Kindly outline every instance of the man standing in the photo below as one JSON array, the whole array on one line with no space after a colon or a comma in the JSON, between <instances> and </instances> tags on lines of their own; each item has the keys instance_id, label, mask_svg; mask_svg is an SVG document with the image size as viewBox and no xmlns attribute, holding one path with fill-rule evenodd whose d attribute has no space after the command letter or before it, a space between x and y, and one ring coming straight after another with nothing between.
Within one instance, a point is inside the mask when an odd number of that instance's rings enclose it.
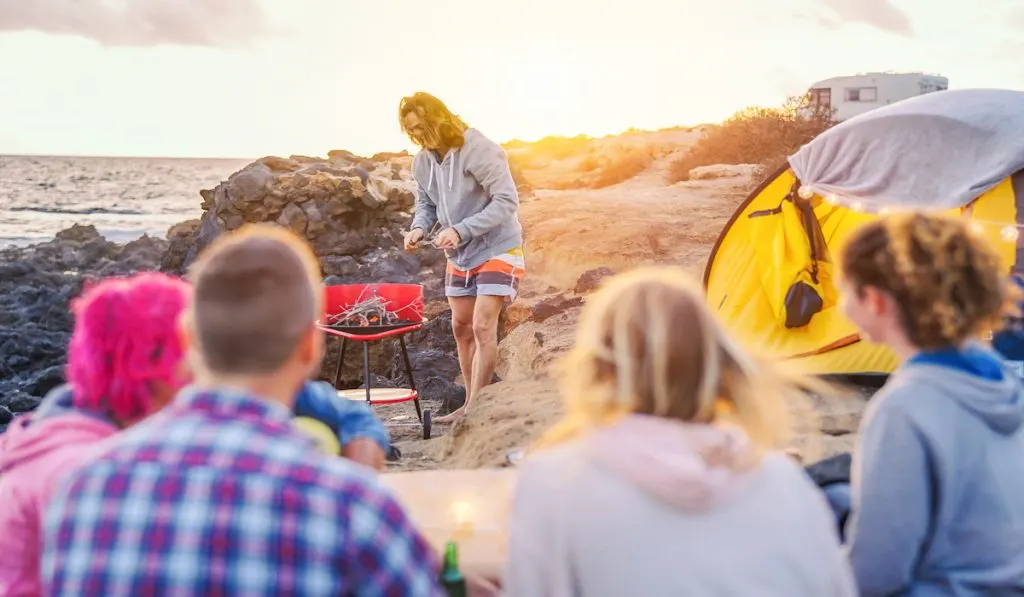
<instances>
[{"instance_id":1,"label":"man standing","mask_svg":"<svg viewBox=\"0 0 1024 597\"><path fill-rule=\"evenodd\" d=\"M405 239L405 250L414 249L436 222L442 227L433 244L445 251L447 258L445 289L452 311L452 323L466 394L465 406L434 422L449 423L463 415L471 400L492 379L497 361L497 325L502 306L514 300L525 269L522 245L522 229L518 217L518 196L505 153L500 146L466 124L437 98L423 91L401 99L399 113L402 130L422 149L413 160L413 173L419 187L415 215Z\"/></svg>"}]
</instances>

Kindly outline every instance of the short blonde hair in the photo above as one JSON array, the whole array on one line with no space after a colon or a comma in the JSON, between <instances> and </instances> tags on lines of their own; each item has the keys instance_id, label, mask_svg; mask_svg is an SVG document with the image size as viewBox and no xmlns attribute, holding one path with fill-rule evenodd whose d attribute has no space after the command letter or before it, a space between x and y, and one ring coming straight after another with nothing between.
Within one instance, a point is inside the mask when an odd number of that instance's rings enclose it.
<instances>
[{"instance_id":1,"label":"short blonde hair","mask_svg":"<svg viewBox=\"0 0 1024 597\"><path fill-rule=\"evenodd\" d=\"M193 306L187 318L196 336L202 364L212 373L224 375L267 374L277 370L290 358L304 335L321 315L323 299L319 264L307 243L289 230L270 224L253 224L223 235L214 241L192 266L188 274L194 286Z\"/></svg>"},{"instance_id":2,"label":"short blonde hair","mask_svg":"<svg viewBox=\"0 0 1024 597\"><path fill-rule=\"evenodd\" d=\"M731 423L743 428L757 450L782 447L791 435L788 400L806 398L801 391L811 389L825 391L830 387L821 381L755 358L731 339L706 306L703 291L696 281L677 268L645 267L616 276L590 297L578 325L575 344L564 363L563 385L567 411L564 419L537 443L538 448L565 441L631 413L645 414L692 423Z\"/></svg>"}]
</instances>

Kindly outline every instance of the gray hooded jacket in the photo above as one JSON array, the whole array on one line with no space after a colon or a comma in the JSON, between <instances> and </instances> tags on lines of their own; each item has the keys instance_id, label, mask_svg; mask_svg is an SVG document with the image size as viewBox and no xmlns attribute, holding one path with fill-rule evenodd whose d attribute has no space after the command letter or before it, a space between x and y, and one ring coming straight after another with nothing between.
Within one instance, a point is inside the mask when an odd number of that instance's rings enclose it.
<instances>
[{"instance_id":1,"label":"gray hooded jacket","mask_svg":"<svg viewBox=\"0 0 1024 597\"><path fill-rule=\"evenodd\" d=\"M440 163L432 150L422 150L413 160L413 174L419 187L414 217L410 229L420 228L427 233L439 221L442 228L453 227L463 239L455 251L446 250L446 254L456 267L462 270L469 270L522 244L522 229L518 217L518 195L504 150L475 129L470 128L465 133L465 142L461 148L452 148Z\"/></svg>"}]
</instances>

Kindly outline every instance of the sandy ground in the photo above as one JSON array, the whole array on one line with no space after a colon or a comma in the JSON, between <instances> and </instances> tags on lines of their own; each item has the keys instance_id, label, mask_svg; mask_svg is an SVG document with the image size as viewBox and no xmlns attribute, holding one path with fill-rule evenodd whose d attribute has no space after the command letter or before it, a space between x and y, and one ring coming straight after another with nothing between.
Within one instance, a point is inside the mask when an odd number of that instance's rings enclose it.
<instances>
[{"instance_id":1,"label":"sandy ground","mask_svg":"<svg viewBox=\"0 0 1024 597\"><path fill-rule=\"evenodd\" d=\"M392 438L403 453L400 461L388 464L388 470L452 469L506 466L508 452L527 446L561 416L562 400L558 390L559 358L569 350L584 298L572 292L581 273L603 266L619 272L644 264L675 264L695 276L701 276L714 241L737 206L758 181L746 176L665 184L666 172L674 158L699 137L696 132L672 131L649 134L660 156L647 170L621 184L601 189L563 190L538 189L532 197L522 199L520 217L524 229L527 270L520 297L508 310L509 327L501 340L498 373L502 381L492 385L474 399L467 416L453 426L434 425L432 439L423 440L419 426L392 428ZM854 391L791 405L796 429L791 448L806 462L853 449L856 429L866 401L863 392ZM578 155L553 163L542 177L535 170L526 172L534 184L538 178L564 188L565 178L574 176ZM375 408L382 419L405 424L416 421L412 403ZM611 151L622 145L622 138L598 139L598 151ZM640 144L643 135L623 135L628 143Z\"/></svg>"},{"instance_id":2,"label":"sandy ground","mask_svg":"<svg viewBox=\"0 0 1024 597\"><path fill-rule=\"evenodd\" d=\"M698 129L670 129L661 131L628 133L602 138L571 142L568 147L543 142L520 148L510 148L506 150L509 158L517 163L535 189L579 188L579 182L587 180L592 173L584 172L582 166L587 161L598 163L616 160L629 153L639 153L661 161L675 152L684 151L699 140L702 134ZM572 152L562 157L570 148ZM657 165L650 170L658 170Z\"/></svg>"},{"instance_id":3,"label":"sandy ground","mask_svg":"<svg viewBox=\"0 0 1024 597\"><path fill-rule=\"evenodd\" d=\"M672 157L658 160L650 169L619 185L593 190L540 190L521 204L520 218L524 229L528 269L520 298L509 309L509 319L521 322L501 342L498 372L502 379L475 399L468 416L453 426L434 426L432 440L420 439L420 428L393 428L392 436L404 455L399 462L388 464L388 470L414 470L428 468L471 468L504 465L507 451L528 444L553 422L561 413L561 399L557 390L557 361L570 347L580 307L575 305L543 321L530 321L535 306L546 300L573 299L572 290L582 272L604 266L618 272L643 264L674 264L699 277L717 235L753 183L749 177L665 184L665 171ZM415 415L411 404L375 408L384 420L397 415Z\"/></svg>"}]
</instances>

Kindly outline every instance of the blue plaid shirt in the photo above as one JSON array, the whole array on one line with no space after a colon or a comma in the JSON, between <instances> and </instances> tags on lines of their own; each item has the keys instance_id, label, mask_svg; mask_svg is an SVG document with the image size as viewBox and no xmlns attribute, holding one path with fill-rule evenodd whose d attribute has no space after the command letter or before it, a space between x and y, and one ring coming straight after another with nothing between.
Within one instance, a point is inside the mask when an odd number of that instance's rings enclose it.
<instances>
[{"instance_id":1,"label":"blue plaid shirt","mask_svg":"<svg viewBox=\"0 0 1024 597\"><path fill-rule=\"evenodd\" d=\"M117 436L100 458L71 474L48 508L44 520L42 578L47 596L89 597L188 595L293 596L444 596L437 583L438 557L374 472L340 458L321 455L312 440L290 424L291 414L286 408L236 392L185 392L161 413Z\"/></svg>"}]
</instances>

